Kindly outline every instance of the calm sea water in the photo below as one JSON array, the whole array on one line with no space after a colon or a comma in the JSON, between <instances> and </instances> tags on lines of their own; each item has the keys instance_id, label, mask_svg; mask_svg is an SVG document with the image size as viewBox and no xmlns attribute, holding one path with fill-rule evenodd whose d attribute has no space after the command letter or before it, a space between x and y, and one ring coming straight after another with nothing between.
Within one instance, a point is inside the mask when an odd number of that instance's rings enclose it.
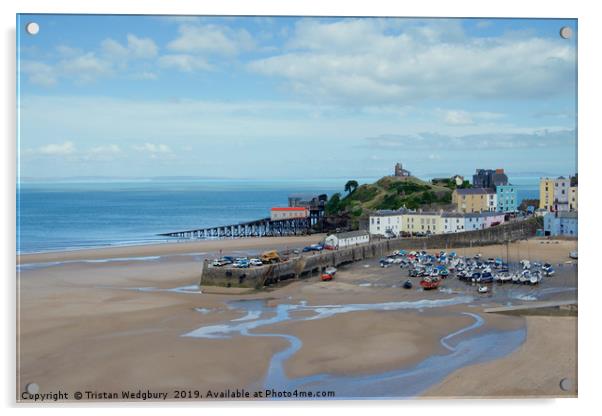
<instances>
[{"instance_id":1,"label":"calm sea water","mask_svg":"<svg viewBox=\"0 0 602 416\"><path fill-rule=\"evenodd\" d=\"M324 180L266 181L252 180L127 181L101 182L28 182L19 184L17 199L17 251L23 253L105 246L135 244L168 241L167 237L160 237L156 234L174 231L230 224L267 217L271 206L286 206L290 193L328 193L341 192L345 182L342 178ZM537 185L522 184L518 198L537 197ZM358 181L369 183L372 179Z\"/></svg>"}]
</instances>

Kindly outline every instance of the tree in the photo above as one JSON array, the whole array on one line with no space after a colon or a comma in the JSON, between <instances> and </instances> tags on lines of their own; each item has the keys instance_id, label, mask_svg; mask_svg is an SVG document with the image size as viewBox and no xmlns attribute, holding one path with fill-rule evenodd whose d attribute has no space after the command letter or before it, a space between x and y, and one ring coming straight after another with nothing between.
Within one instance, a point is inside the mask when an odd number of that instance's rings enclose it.
<instances>
[{"instance_id":1,"label":"tree","mask_svg":"<svg viewBox=\"0 0 602 416\"><path fill-rule=\"evenodd\" d=\"M341 203L340 193L335 193L331 197L326 204L325 208L326 214L331 215L336 214L339 212Z\"/></svg>"},{"instance_id":2,"label":"tree","mask_svg":"<svg viewBox=\"0 0 602 416\"><path fill-rule=\"evenodd\" d=\"M357 181L355 180L349 180L345 185L345 186L344 190L349 194L353 192L357 189L359 185Z\"/></svg>"}]
</instances>

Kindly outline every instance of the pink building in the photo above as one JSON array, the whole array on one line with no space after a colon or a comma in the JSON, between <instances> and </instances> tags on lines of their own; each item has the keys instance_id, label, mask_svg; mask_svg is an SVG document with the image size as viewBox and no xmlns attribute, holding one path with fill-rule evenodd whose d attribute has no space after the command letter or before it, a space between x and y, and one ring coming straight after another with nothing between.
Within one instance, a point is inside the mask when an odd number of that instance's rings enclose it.
<instances>
[{"instance_id":1,"label":"pink building","mask_svg":"<svg viewBox=\"0 0 602 416\"><path fill-rule=\"evenodd\" d=\"M485 212L481 214L483 221L483 228L487 228L498 225L503 224L505 220L505 214L500 212Z\"/></svg>"}]
</instances>

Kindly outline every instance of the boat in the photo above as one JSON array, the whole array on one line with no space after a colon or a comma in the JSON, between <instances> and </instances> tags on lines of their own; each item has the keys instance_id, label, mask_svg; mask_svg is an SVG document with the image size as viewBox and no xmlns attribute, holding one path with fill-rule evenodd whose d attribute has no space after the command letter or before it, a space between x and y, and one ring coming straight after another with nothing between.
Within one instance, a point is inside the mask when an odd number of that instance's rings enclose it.
<instances>
[{"instance_id":1,"label":"boat","mask_svg":"<svg viewBox=\"0 0 602 416\"><path fill-rule=\"evenodd\" d=\"M511 279L513 283L519 283L519 280L521 276L519 276L521 275L517 273L513 275L512 275Z\"/></svg>"},{"instance_id":2,"label":"boat","mask_svg":"<svg viewBox=\"0 0 602 416\"><path fill-rule=\"evenodd\" d=\"M412 282L409 279L407 280L403 283L403 288L406 289L411 289L413 286Z\"/></svg>"},{"instance_id":3,"label":"boat","mask_svg":"<svg viewBox=\"0 0 602 416\"><path fill-rule=\"evenodd\" d=\"M325 273L321 275L321 280L324 281L329 281L333 280L333 275Z\"/></svg>"},{"instance_id":4,"label":"boat","mask_svg":"<svg viewBox=\"0 0 602 416\"><path fill-rule=\"evenodd\" d=\"M498 276L498 282L503 283L511 282L513 276L509 273L500 273Z\"/></svg>"},{"instance_id":5,"label":"boat","mask_svg":"<svg viewBox=\"0 0 602 416\"><path fill-rule=\"evenodd\" d=\"M431 290L436 288L440 285L441 281L438 277L424 277L420 282L420 286L425 290Z\"/></svg>"},{"instance_id":6,"label":"boat","mask_svg":"<svg viewBox=\"0 0 602 416\"><path fill-rule=\"evenodd\" d=\"M485 283L489 283L493 281L493 277L491 273L489 272L484 272L481 274L481 278L476 282Z\"/></svg>"},{"instance_id":7,"label":"boat","mask_svg":"<svg viewBox=\"0 0 602 416\"><path fill-rule=\"evenodd\" d=\"M569 253L569 257L572 259L578 259L578 253L577 251L573 251Z\"/></svg>"},{"instance_id":8,"label":"boat","mask_svg":"<svg viewBox=\"0 0 602 416\"><path fill-rule=\"evenodd\" d=\"M329 266L331 267L327 267L324 271L325 274L329 274L333 276L336 274L337 270L335 267Z\"/></svg>"},{"instance_id":9,"label":"boat","mask_svg":"<svg viewBox=\"0 0 602 416\"><path fill-rule=\"evenodd\" d=\"M542 270L543 274L547 277L554 275L555 271L551 265L547 263L542 266Z\"/></svg>"},{"instance_id":10,"label":"boat","mask_svg":"<svg viewBox=\"0 0 602 416\"><path fill-rule=\"evenodd\" d=\"M490 289L486 286L479 286L478 289L478 293L487 293L489 290Z\"/></svg>"}]
</instances>

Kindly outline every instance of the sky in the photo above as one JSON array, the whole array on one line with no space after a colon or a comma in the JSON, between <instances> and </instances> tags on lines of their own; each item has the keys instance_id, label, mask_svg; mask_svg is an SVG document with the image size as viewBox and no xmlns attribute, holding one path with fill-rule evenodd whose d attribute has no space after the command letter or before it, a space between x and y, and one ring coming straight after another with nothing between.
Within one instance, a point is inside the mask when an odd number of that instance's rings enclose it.
<instances>
[{"instance_id":1,"label":"sky","mask_svg":"<svg viewBox=\"0 0 602 416\"><path fill-rule=\"evenodd\" d=\"M576 172L577 118L576 110L577 22L573 19L452 19L150 16L49 15L18 15L17 20L19 170L21 178L192 176L196 177L281 179L378 177L392 173L396 161L417 176L469 175L477 168L505 168L510 175L566 175ZM34 20L41 28L35 37L26 33L25 25ZM562 26L572 27L573 36L566 40L558 34Z\"/></svg>"}]
</instances>

